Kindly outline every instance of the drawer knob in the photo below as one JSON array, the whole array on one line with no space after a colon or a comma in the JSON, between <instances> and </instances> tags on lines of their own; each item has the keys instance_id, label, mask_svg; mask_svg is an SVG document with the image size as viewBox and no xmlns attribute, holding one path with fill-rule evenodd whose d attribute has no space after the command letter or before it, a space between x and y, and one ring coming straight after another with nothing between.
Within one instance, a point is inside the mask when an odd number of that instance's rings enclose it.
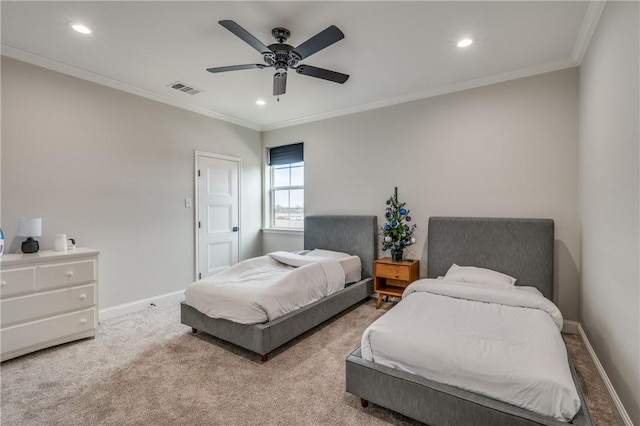
<instances>
[{"instance_id":1,"label":"drawer knob","mask_svg":"<svg viewBox=\"0 0 640 426\"><path fill-rule=\"evenodd\" d=\"M6 281L1 281L0 286L1 287L6 287L7 284Z\"/></svg>"},{"instance_id":2,"label":"drawer knob","mask_svg":"<svg viewBox=\"0 0 640 426\"><path fill-rule=\"evenodd\" d=\"M87 320L83 318L83 319L80 320L80 324L86 324Z\"/></svg>"},{"instance_id":3,"label":"drawer knob","mask_svg":"<svg viewBox=\"0 0 640 426\"><path fill-rule=\"evenodd\" d=\"M81 294L79 297L80 300L84 300L88 297L84 294Z\"/></svg>"},{"instance_id":4,"label":"drawer knob","mask_svg":"<svg viewBox=\"0 0 640 426\"><path fill-rule=\"evenodd\" d=\"M67 277L71 278L74 274L73 271L69 271L66 273Z\"/></svg>"}]
</instances>

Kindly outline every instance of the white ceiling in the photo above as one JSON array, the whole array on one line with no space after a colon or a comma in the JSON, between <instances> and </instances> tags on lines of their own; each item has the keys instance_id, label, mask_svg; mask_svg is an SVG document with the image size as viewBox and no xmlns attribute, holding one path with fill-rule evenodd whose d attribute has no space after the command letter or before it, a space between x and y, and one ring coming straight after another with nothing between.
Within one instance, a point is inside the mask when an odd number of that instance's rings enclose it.
<instances>
[{"instance_id":1,"label":"white ceiling","mask_svg":"<svg viewBox=\"0 0 640 426\"><path fill-rule=\"evenodd\" d=\"M600 14L602 3L577 1L470 1L375 1L225 2L207 1L185 2L1 1L1 54L255 129L266 130L379 107L578 65ZM289 72L287 92L278 103L272 95L272 68L211 74L205 68L262 62L262 55L216 22L224 19L233 20L265 44L272 44L271 28L280 26L291 30L290 44L295 47L333 23L344 32L346 38L300 62L349 74L351 78L343 85ZM205 92L195 95L186 94L167 87L178 80ZM93 29L92 35L77 34L67 24L72 21L83 23ZM455 44L462 37L473 37L475 44L463 50ZM254 103L259 98L266 100L267 105L259 106Z\"/></svg>"}]
</instances>

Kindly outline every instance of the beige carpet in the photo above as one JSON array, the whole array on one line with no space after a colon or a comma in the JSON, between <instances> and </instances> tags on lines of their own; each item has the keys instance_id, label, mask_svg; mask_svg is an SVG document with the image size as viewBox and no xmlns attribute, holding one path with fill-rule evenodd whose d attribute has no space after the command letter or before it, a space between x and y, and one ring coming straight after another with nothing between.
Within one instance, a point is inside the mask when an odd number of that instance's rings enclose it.
<instances>
[{"instance_id":1,"label":"beige carpet","mask_svg":"<svg viewBox=\"0 0 640 426\"><path fill-rule=\"evenodd\" d=\"M178 424L209 425L384 425L412 425L418 422L372 404L366 409L360 407L359 398L345 392L344 378L345 358L358 344L361 334L368 325L392 306L389 302L377 311L373 300L368 300L272 353L268 362L261 364L259 356L201 333L192 335L189 328L180 324L178 304L148 308L144 311L102 322L96 338L59 346L4 362L0 367L1 385L1 425L86 425L109 424L171 425ZM614 425L619 419L579 340L569 335L569 350L582 360L577 364L586 387L592 414L600 425Z\"/></svg>"}]
</instances>

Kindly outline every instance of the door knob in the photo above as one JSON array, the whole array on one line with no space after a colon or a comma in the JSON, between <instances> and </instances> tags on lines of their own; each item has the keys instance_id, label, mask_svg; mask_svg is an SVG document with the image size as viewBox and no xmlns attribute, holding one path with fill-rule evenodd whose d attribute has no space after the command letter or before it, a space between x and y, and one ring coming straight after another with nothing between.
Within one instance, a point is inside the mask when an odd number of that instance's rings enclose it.
<instances>
[{"instance_id":1,"label":"door knob","mask_svg":"<svg viewBox=\"0 0 640 426\"><path fill-rule=\"evenodd\" d=\"M238 232L239 230L238 226L234 226L232 229L233 232Z\"/></svg>"}]
</instances>

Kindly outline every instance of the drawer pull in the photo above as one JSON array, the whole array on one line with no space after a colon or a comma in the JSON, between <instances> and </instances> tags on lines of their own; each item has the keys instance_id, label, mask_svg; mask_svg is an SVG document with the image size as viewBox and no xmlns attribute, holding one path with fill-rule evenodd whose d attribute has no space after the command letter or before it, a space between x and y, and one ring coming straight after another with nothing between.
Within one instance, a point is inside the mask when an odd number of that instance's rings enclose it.
<instances>
[{"instance_id":1,"label":"drawer pull","mask_svg":"<svg viewBox=\"0 0 640 426\"><path fill-rule=\"evenodd\" d=\"M79 297L80 300L84 300L88 297L84 294L81 294Z\"/></svg>"},{"instance_id":2,"label":"drawer pull","mask_svg":"<svg viewBox=\"0 0 640 426\"><path fill-rule=\"evenodd\" d=\"M1 287L6 287L7 284L6 281L1 281L0 286Z\"/></svg>"},{"instance_id":3,"label":"drawer pull","mask_svg":"<svg viewBox=\"0 0 640 426\"><path fill-rule=\"evenodd\" d=\"M69 278L73 277L74 274L73 271L69 271L66 274Z\"/></svg>"},{"instance_id":4,"label":"drawer pull","mask_svg":"<svg viewBox=\"0 0 640 426\"><path fill-rule=\"evenodd\" d=\"M80 320L80 324L84 324L82 325L86 324L87 320L83 318L83 319Z\"/></svg>"}]
</instances>

